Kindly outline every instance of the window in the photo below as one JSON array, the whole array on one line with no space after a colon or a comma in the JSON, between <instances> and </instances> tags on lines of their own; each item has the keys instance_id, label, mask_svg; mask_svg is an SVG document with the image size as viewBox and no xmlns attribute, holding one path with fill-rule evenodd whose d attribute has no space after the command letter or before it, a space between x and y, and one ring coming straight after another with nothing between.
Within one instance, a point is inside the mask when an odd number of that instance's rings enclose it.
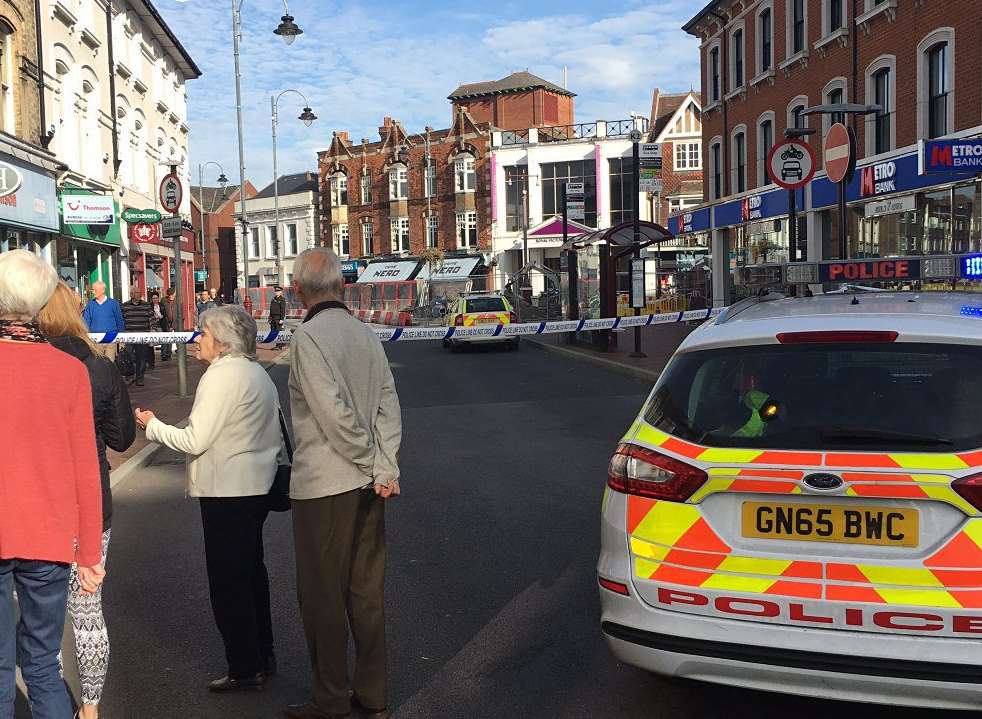
<instances>
[{"instance_id":1,"label":"window","mask_svg":"<svg viewBox=\"0 0 982 719\"><path fill-rule=\"evenodd\" d=\"M843 27L843 4L842 0L828 0L828 35Z\"/></svg>"},{"instance_id":2,"label":"window","mask_svg":"<svg viewBox=\"0 0 982 719\"><path fill-rule=\"evenodd\" d=\"M350 252L349 227L346 223L333 225L333 239L335 252L340 256L348 256Z\"/></svg>"},{"instance_id":3,"label":"window","mask_svg":"<svg viewBox=\"0 0 982 719\"><path fill-rule=\"evenodd\" d=\"M392 253L410 252L409 220L406 216L398 218L394 218L390 221L391 243Z\"/></svg>"},{"instance_id":4,"label":"window","mask_svg":"<svg viewBox=\"0 0 982 719\"><path fill-rule=\"evenodd\" d=\"M928 137L933 138L948 134L948 103L949 83L947 63L948 44L943 42L937 44L928 51Z\"/></svg>"},{"instance_id":5,"label":"window","mask_svg":"<svg viewBox=\"0 0 982 719\"><path fill-rule=\"evenodd\" d=\"M360 180L361 192L361 204L372 204L373 200L372 195L372 180L371 176L366 174L361 176Z\"/></svg>"},{"instance_id":6,"label":"window","mask_svg":"<svg viewBox=\"0 0 982 719\"><path fill-rule=\"evenodd\" d=\"M759 36L758 45L760 49L758 71L759 73L763 73L771 69L773 63L772 46L772 13L770 8L765 8L758 17L758 26Z\"/></svg>"},{"instance_id":7,"label":"window","mask_svg":"<svg viewBox=\"0 0 982 719\"><path fill-rule=\"evenodd\" d=\"M597 227L597 204L596 167L595 160L587 160L553 163L544 163L540 165L541 177L542 209L543 217L562 216L562 201L563 185L568 182L584 182L585 217L583 221L587 226Z\"/></svg>"},{"instance_id":8,"label":"window","mask_svg":"<svg viewBox=\"0 0 982 719\"><path fill-rule=\"evenodd\" d=\"M609 160L610 204L610 223L612 227L633 219L634 206L633 183L633 160L630 156L621 158L613 158Z\"/></svg>"},{"instance_id":9,"label":"window","mask_svg":"<svg viewBox=\"0 0 982 719\"><path fill-rule=\"evenodd\" d=\"M747 158L746 149L746 134L745 130L735 131L733 138L733 145L732 149L733 155L734 188L736 193L741 193L746 191L747 187L746 162Z\"/></svg>"},{"instance_id":10,"label":"window","mask_svg":"<svg viewBox=\"0 0 982 719\"><path fill-rule=\"evenodd\" d=\"M436 165L431 162L425 167L424 182L424 197L431 198L436 195Z\"/></svg>"},{"instance_id":11,"label":"window","mask_svg":"<svg viewBox=\"0 0 982 719\"><path fill-rule=\"evenodd\" d=\"M485 313L502 312L507 311L503 299L499 297L474 297L466 300L465 312L470 313Z\"/></svg>"},{"instance_id":12,"label":"window","mask_svg":"<svg viewBox=\"0 0 982 719\"><path fill-rule=\"evenodd\" d=\"M286 225L287 235L287 254L291 256L297 255L299 251L297 226L294 222L290 224Z\"/></svg>"},{"instance_id":13,"label":"window","mask_svg":"<svg viewBox=\"0 0 982 719\"><path fill-rule=\"evenodd\" d=\"M806 5L805 0L788 0L789 6L789 12L788 14L790 27L789 38L790 42L789 53L792 56L805 51L806 47Z\"/></svg>"},{"instance_id":14,"label":"window","mask_svg":"<svg viewBox=\"0 0 982 719\"><path fill-rule=\"evenodd\" d=\"M374 234L372 221L366 218L362 220L361 225L362 247L362 256L371 256L373 253L373 234Z\"/></svg>"},{"instance_id":15,"label":"window","mask_svg":"<svg viewBox=\"0 0 982 719\"><path fill-rule=\"evenodd\" d=\"M343 174L339 173L332 176L330 180L331 204L335 207L341 207L348 205L348 184L347 177Z\"/></svg>"},{"instance_id":16,"label":"window","mask_svg":"<svg viewBox=\"0 0 982 719\"><path fill-rule=\"evenodd\" d=\"M435 214L431 214L426 217L426 242L428 247L438 247L438 216Z\"/></svg>"},{"instance_id":17,"label":"window","mask_svg":"<svg viewBox=\"0 0 982 719\"><path fill-rule=\"evenodd\" d=\"M408 172L405 166L397 165L390 169L389 174L389 200L403 200L408 199L409 192L408 183Z\"/></svg>"},{"instance_id":18,"label":"window","mask_svg":"<svg viewBox=\"0 0 982 719\"><path fill-rule=\"evenodd\" d=\"M505 166L505 173L506 182L505 186L506 214L506 231L512 232L522 230L526 219L526 208L524 196L527 191L527 166Z\"/></svg>"},{"instance_id":19,"label":"window","mask_svg":"<svg viewBox=\"0 0 982 719\"><path fill-rule=\"evenodd\" d=\"M793 128L798 129L807 128L807 118L803 113L805 109L805 105L798 105L792 109L791 113L792 121L790 124Z\"/></svg>"},{"instance_id":20,"label":"window","mask_svg":"<svg viewBox=\"0 0 982 719\"><path fill-rule=\"evenodd\" d=\"M472 192L476 190L476 181L475 160L471 157L459 157L455 162L455 182L456 192Z\"/></svg>"},{"instance_id":21,"label":"window","mask_svg":"<svg viewBox=\"0 0 982 719\"><path fill-rule=\"evenodd\" d=\"M261 254L259 231L259 227L249 228L249 247L250 259L258 259Z\"/></svg>"},{"instance_id":22,"label":"window","mask_svg":"<svg viewBox=\"0 0 982 719\"><path fill-rule=\"evenodd\" d=\"M475 211L470 211L466 212L459 212L456 216L457 225L458 245L458 249L471 249L477 247L477 215Z\"/></svg>"},{"instance_id":23,"label":"window","mask_svg":"<svg viewBox=\"0 0 982 719\"><path fill-rule=\"evenodd\" d=\"M845 103L847 98L845 93L846 81L845 77L838 77L828 82L823 90L824 103L829 105ZM824 137L833 123L841 123L845 122L845 115L842 113L822 114L822 136Z\"/></svg>"},{"instance_id":24,"label":"window","mask_svg":"<svg viewBox=\"0 0 982 719\"><path fill-rule=\"evenodd\" d=\"M710 78L709 82L710 96L710 102L714 103L720 101L720 49L718 45L710 49L709 58Z\"/></svg>"},{"instance_id":25,"label":"window","mask_svg":"<svg viewBox=\"0 0 982 719\"><path fill-rule=\"evenodd\" d=\"M744 38L742 29L738 29L733 32L731 39L731 43L733 58L733 62L732 89L734 90L744 85Z\"/></svg>"},{"instance_id":26,"label":"window","mask_svg":"<svg viewBox=\"0 0 982 719\"><path fill-rule=\"evenodd\" d=\"M764 186L772 183L767 168L767 156L774 144L774 123L772 116L759 120L758 131L757 162L758 186Z\"/></svg>"},{"instance_id":27,"label":"window","mask_svg":"<svg viewBox=\"0 0 982 719\"><path fill-rule=\"evenodd\" d=\"M878 105L881 109L872 121L873 127L873 148L875 155L892 150L891 127L892 103L890 83L891 79L891 72L889 68L885 68L875 73L873 77L873 104Z\"/></svg>"},{"instance_id":28,"label":"window","mask_svg":"<svg viewBox=\"0 0 982 719\"><path fill-rule=\"evenodd\" d=\"M4 21L0 20L0 121L2 121L2 129L11 134L16 134L16 123L14 107L14 39L14 29ZM92 115L97 114L91 108Z\"/></svg>"},{"instance_id":29,"label":"window","mask_svg":"<svg viewBox=\"0 0 982 719\"><path fill-rule=\"evenodd\" d=\"M275 225L267 226L267 251L266 256L271 258L274 257L278 257L278 245L277 228Z\"/></svg>"},{"instance_id":30,"label":"window","mask_svg":"<svg viewBox=\"0 0 982 719\"><path fill-rule=\"evenodd\" d=\"M711 145L712 184L710 189L714 200L723 197L722 180L722 161L721 142L717 141Z\"/></svg>"},{"instance_id":31,"label":"window","mask_svg":"<svg viewBox=\"0 0 982 719\"><path fill-rule=\"evenodd\" d=\"M674 170L697 170L701 169L701 144L698 142L676 142L674 145Z\"/></svg>"}]
</instances>

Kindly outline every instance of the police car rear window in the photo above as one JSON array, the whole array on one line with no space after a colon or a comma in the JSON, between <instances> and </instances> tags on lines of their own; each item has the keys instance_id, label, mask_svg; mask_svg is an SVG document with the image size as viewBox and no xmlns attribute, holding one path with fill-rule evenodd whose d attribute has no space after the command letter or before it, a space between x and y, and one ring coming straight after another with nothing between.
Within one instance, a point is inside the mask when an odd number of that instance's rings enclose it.
<instances>
[{"instance_id":1,"label":"police car rear window","mask_svg":"<svg viewBox=\"0 0 982 719\"><path fill-rule=\"evenodd\" d=\"M465 312L470 313L503 312L505 308L503 300L497 297L483 297L477 298L467 299Z\"/></svg>"},{"instance_id":2,"label":"police car rear window","mask_svg":"<svg viewBox=\"0 0 982 719\"><path fill-rule=\"evenodd\" d=\"M887 344L768 345L699 351L677 355L663 374L644 414L648 423L674 436L709 446L785 449L930 452L960 451L982 447L982 347L937 344L891 343Z\"/></svg>"}]
</instances>

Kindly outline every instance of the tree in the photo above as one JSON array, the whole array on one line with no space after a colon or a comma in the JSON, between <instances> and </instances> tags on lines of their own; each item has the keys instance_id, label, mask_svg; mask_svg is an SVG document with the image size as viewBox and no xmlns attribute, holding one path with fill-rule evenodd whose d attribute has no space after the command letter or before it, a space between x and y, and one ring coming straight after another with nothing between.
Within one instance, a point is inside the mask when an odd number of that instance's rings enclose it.
<instances>
[{"instance_id":1,"label":"tree","mask_svg":"<svg viewBox=\"0 0 982 719\"><path fill-rule=\"evenodd\" d=\"M427 264L429 277L428 282L428 302L431 307L433 302L432 285L432 279L434 272L434 266L439 270L444 262L445 254L442 248L436 247L427 247L419 255L421 260Z\"/></svg>"}]
</instances>

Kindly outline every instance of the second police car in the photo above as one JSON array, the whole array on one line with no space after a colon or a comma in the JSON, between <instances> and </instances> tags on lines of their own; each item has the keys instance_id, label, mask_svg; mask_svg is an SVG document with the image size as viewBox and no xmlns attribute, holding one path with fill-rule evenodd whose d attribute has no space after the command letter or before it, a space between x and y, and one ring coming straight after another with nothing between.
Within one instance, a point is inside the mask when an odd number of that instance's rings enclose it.
<instances>
[{"instance_id":1,"label":"second police car","mask_svg":"<svg viewBox=\"0 0 982 719\"><path fill-rule=\"evenodd\" d=\"M498 292L464 292L448 305L444 323L453 328L476 328L484 327L488 330L486 334L456 337L452 336L443 340L443 347L456 351L468 343L506 343L510 349L517 349L520 341L519 336L501 336L501 328L516 322L516 315L507 299Z\"/></svg>"},{"instance_id":2,"label":"second police car","mask_svg":"<svg viewBox=\"0 0 982 719\"><path fill-rule=\"evenodd\" d=\"M603 632L613 653L623 661L659 673L747 687L821 697L942 708L982 707L979 661L982 635L982 314L982 296L971 293L880 292L788 298L772 295L739 303L693 332L678 349L611 460L602 509L602 549L598 564Z\"/></svg>"}]
</instances>

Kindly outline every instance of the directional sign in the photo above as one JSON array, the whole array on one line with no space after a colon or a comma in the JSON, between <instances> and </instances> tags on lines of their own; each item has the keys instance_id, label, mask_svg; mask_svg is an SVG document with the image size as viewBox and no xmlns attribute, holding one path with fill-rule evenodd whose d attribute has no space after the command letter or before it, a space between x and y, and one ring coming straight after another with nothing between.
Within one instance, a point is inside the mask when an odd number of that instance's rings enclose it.
<instances>
[{"instance_id":1,"label":"directional sign","mask_svg":"<svg viewBox=\"0 0 982 719\"><path fill-rule=\"evenodd\" d=\"M829 180L835 183L842 182L849 172L850 165L852 161L852 154L849 133L845 125L841 123L835 123L830 128L825 138L824 147L824 155L825 167Z\"/></svg>"},{"instance_id":2,"label":"directional sign","mask_svg":"<svg viewBox=\"0 0 982 719\"><path fill-rule=\"evenodd\" d=\"M179 237L182 235L183 223L181 216L174 215L176 216L166 216L162 218L162 233L164 237Z\"/></svg>"},{"instance_id":3,"label":"directional sign","mask_svg":"<svg viewBox=\"0 0 982 719\"><path fill-rule=\"evenodd\" d=\"M121 213L121 218L128 223L156 223L161 221L161 213L154 209L148 209L140 210L132 208L128 208Z\"/></svg>"},{"instance_id":4,"label":"directional sign","mask_svg":"<svg viewBox=\"0 0 982 719\"><path fill-rule=\"evenodd\" d=\"M180 207L183 199L183 186L176 174L170 173L162 179L159 190L159 198L162 205L165 210L170 213L176 213Z\"/></svg>"},{"instance_id":5,"label":"directional sign","mask_svg":"<svg viewBox=\"0 0 982 719\"><path fill-rule=\"evenodd\" d=\"M566 192L567 196L574 195L584 195L584 182L566 182Z\"/></svg>"},{"instance_id":6,"label":"directional sign","mask_svg":"<svg viewBox=\"0 0 982 719\"><path fill-rule=\"evenodd\" d=\"M773 146L768 154L766 164L769 175L774 182L780 186L790 190L796 189L804 186L811 180L816 170L816 158L813 150L809 144L797 139L790 139Z\"/></svg>"}]
</instances>

